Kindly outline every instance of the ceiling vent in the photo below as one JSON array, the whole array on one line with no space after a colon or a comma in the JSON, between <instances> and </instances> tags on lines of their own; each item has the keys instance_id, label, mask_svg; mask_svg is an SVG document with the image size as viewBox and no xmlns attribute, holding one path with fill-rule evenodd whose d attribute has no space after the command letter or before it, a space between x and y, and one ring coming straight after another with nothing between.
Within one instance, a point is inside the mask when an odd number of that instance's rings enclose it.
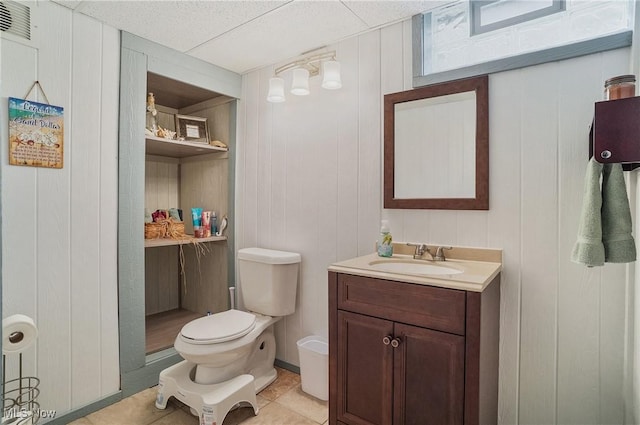
<instances>
[{"instance_id":1,"label":"ceiling vent","mask_svg":"<svg viewBox=\"0 0 640 425\"><path fill-rule=\"evenodd\" d=\"M0 1L0 30L31 41L31 35L30 31L31 27L30 16L30 8L22 4L11 1Z\"/></svg>"}]
</instances>

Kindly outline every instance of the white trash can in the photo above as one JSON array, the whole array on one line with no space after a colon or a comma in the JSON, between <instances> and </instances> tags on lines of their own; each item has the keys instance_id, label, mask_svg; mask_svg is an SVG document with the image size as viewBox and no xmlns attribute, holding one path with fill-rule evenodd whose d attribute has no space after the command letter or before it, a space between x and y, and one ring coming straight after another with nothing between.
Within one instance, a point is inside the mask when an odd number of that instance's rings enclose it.
<instances>
[{"instance_id":1,"label":"white trash can","mask_svg":"<svg viewBox=\"0 0 640 425\"><path fill-rule=\"evenodd\" d=\"M303 391L321 400L328 400L328 343L325 338L318 336L309 336L297 341L300 362L301 384Z\"/></svg>"}]
</instances>

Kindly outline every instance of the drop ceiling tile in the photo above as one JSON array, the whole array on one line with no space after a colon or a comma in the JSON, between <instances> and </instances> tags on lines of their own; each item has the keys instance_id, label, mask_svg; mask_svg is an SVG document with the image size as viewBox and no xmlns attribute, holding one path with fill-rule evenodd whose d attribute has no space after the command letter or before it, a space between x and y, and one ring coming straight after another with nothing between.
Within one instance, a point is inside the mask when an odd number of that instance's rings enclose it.
<instances>
[{"instance_id":1,"label":"drop ceiling tile","mask_svg":"<svg viewBox=\"0 0 640 425\"><path fill-rule=\"evenodd\" d=\"M395 1L384 0L364 1L344 1L344 4L362 19L369 27L373 28L377 27L408 18L416 14L424 12L455 1L449 0L432 0L410 1L399 0Z\"/></svg>"},{"instance_id":2,"label":"drop ceiling tile","mask_svg":"<svg viewBox=\"0 0 640 425\"><path fill-rule=\"evenodd\" d=\"M61 5L71 9L74 9L83 1L79 0L51 0L54 2Z\"/></svg>"},{"instance_id":3,"label":"drop ceiling tile","mask_svg":"<svg viewBox=\"0 0 640 425\"><path fill-rule=\"evenodd\" d=\"M254 20L248 25L236 28L188 52L190 55L242 74L253 69L295 57L308 50L315 49L367 30L368 26L340 1L293 1Z\"/></svg>"},{"instance_id":4,"label":"drop ceiling tile","mask_svg":"<svg viewBox=\"0 0 640 425\"><path fill-rule=\"evenodd\" d=\"M258 17L287 3L287 1L193 1L189 0L175 1L107 1L85 0L76 9L77 11L93 17L114 27L177 50L184 52Z\"/></svg>"}]
</instances>

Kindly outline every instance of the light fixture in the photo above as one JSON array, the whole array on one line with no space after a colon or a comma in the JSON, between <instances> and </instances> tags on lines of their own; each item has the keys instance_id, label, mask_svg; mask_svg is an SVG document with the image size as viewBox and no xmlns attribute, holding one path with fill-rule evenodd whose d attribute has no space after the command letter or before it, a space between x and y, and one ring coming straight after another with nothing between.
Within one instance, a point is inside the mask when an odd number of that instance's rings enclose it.
<instances>
[{"instance_id":1,"label":"light fixture","mask_svg":"<svg viewBox=\"0 0 640 425\"><path fill-rule=\"evenodd\" d=\"M322 86L323 88L332 90L341 88L342 86L340 72L340 63L334 60L330 60L323 63L323 79Z\"/></svg>"},{"instance_id":2,"label":"light fixture","mask_svg":"<svg viewBox=\"0 0 640 425\"><path fill-rule=\"evenodd\" d=\"M309 88L309 71L305 68L297 68L293 70L293 79L291 89L291 93L295 95L307 95L310 93Z\"/></svg>"},{"instance_id":3,"label":"light fixture","mask_svg":"<svg viewBox=\"0 0 640 425\"><path fill-rule=\"evenodd\" d=\"M295 95L307 95L310 93L309 86L309 78L320 74L320 66L322 63L323 80L322 87L326 89L338 89L342 87L340 72L340 64L336 59L336 51L330 51L309 56L300 60L294 61L279 67L275 70L274 75L269 81L269 89L267 101L272 102L282 102L285 100L284 89L284 81L279 75L284 72L289 70L293 70L291 93Z\"/></svg>"},{"instance_id":4,"label":"light fixture","mask_svg":"<svg viewBox=\"0 0 640 425\"><path fill-rule=\"evenodd\" d=\"M272 77L269 81L269 90L267 98L269 102L277 103L285 101L284 82L283 78L279 77Z\"/></svg>"}]
</instances>

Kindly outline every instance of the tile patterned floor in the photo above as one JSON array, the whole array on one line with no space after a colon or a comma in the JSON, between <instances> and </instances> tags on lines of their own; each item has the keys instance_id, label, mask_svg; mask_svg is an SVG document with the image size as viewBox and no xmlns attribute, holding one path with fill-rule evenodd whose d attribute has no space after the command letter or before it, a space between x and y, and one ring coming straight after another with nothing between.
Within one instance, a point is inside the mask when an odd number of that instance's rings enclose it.
<instances>
[{"instance_id":1,"label":"tile patterned floor","mask_svg":"<svg viewBox=\"0 0 640 425\"><path fill-rule=\"evenodd\" d=\"M278 372L278 377L273 383L258 394L257 399L260 413L255 417L252 408L239 408L229 413L225 419L222 425L321 425L328 423L328 404L303 392L301 388L299 375L284 369L276 368ZM199 425L199 419L189 413L189 408L174 399L170 400L165 410L160 410L155 407L155 401L156 391L154 387L143 391L71 423L72 425Z\"/></svg>"}]
</instances>

